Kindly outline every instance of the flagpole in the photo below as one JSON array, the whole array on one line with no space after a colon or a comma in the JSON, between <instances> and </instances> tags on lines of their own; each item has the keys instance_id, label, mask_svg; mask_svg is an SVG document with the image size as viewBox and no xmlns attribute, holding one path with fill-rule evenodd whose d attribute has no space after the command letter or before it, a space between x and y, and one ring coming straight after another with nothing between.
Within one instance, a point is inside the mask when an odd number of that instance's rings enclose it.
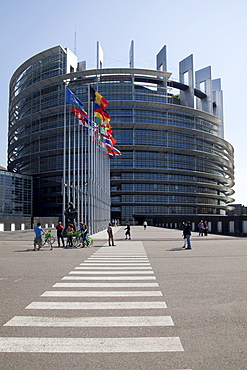
<instances>
[{"instance_id":1,"label":"flagpole","mask_svg":"<svg viewBox=\"0 0 247 370\"><path fill-rule=\"evenodd\" d=\"M80 191L81 216L81 220L82 222L86 222L85 216L84 213L84 197L85 199L84 192L84 164L85 166L84 159L86 157L83 157L84 153L84 147L83 126L81 128L81 138L80 155L81 159L80 170L80 187L81 193Z\"/></svg>"},{"instance_id":2,"label":"flagpole","mask_svg":"<svg viewBox=\"0 0 247 370\"><path fill-rule=\"evenodd\" d=\"M88 217L87 206L87 183L88 185L87 176L87 160L86 162L87 154L86 135L84 134L84 130L82 130L83 151L83 189L84 203L83 201L84 213L82 209L83 221L87 224L88 224L87 217Z\"/></svg>"},{"instance_id":3,"label":"flagpole","mask_svg":"<svg viewBox=\"0 0 247 370\"><path fill-rule=\"evenodd\" d=\"M73 127L74 125L73 130L73 180L72 185L73 183L72 188L72 201L76 208L78 207L76 207L75 190L75 135L76 137L75 132L75 121L76 119L74 115L73 123Z\"/></svg>"},{"instance_id":4,"label":"flagpole","mask_svg":"<svg viewBox=\"0 0 247 370\"><path fill-rule=\"evenodd\" d=\"M79 123L77 129L77 184L76 193L77 203L78 219L77 221L79 225L80 219L80 210L81 212L80 206L80 202L81 198L80 197L80 164L80 151L81 147L80 142L80 122L77 123Z\"/></svg>"},{"instance_id":5,"label":"flagpole","mask_svg":"<svg viewBox=\"0 0 247 370\"><path fill-rule=\"evenodd\" d=\"M96 206L95 199L95 125L96 124L92 123L93 127L91 145L91 163L92 169L91 167L92 181L92 198L93 200L91 210L92 208L92 215L91 213L92 223L92 229L94 234L95 228L95 204ZM94 119L93 114L94 110L93 105L94 104L92 101L91 106L91 119L94 123Z\"/></svg>"},{"instance_id":6,"label":"flagpole","mask_svg":"<svg viewBox=\"0 0 247 370\"><path fill-rule=\"evenodd\" d=\"M62 213L62 220L64 227L65 225L65 217L66 199L66 105L66 91L68 83L67 81L64 81L65 85L64 92L64 124L63 139L64 143L63 148L63 170L62 189L63 200Z\"/></svg>"},{"instance_id":7,"label":"flagpole","mask_svg":"<svg viewBox=\"0 0 247 370\"><path fill-rule=\"evenodd\" d=\"M72 202L71 201L71 112L69 112L69 117L68 134L69 134L68 138L68 183L67 187L68 191L68 203Z\"/></svg>"},{"instance_id":8,"label":"flagpole","mask_svg":"<svg viewBox=\"0 0 247 370\"><path fill-rule=\"evenodd\" d=\"M91 155L90 150L91 146L90 139L90 132L91 128L90 123L90 116L91 118L90 110L91 106L90 105L90 85L88 85L88 115L89 119L88 124L88 135L87 140L88 138L87 153L88 166L87 173L87 206L88 222L88 226L90 231L91 229L91 200L92 202L91 195Z\"/></svg>"}]
</instances>

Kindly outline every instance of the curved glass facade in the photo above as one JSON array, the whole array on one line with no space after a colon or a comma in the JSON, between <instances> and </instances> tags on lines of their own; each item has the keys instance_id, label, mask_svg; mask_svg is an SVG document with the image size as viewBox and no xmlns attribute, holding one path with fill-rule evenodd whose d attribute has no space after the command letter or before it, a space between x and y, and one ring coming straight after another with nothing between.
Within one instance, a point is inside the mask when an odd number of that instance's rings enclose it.
<instances>
[{"instance_id":1,"label":"curved glass facade","mask_svg":"<svg viewBox=\"0 0 247 370\"><path fill-rule=\"evenodd\" d=\"M232 198L234 181L233 148L222 136L223 119L217 113L217 98L211 100L212 109L206 110L202 103L207 99L207 95L194 90L192 98L198 101L196 108L186 103L182 95L189 87L181 83L181 96L174 96L171 91L172 82L170 74L164 71L123 68L76 71L75 67L69 65L66 50L61 47L56 47L35 56L21 66L12 77L10 87L8 170L34 176L34 191L37 197L34 201L35 213L41 215L61 215L61 183L63 167L64 81L69 80L69 87L84 103L87 110L88 92L89 84L109 101L107 110L110 115L117 147L123 154L111 160L111 196L112 218L139 224L146 218L150 220L160 219L165 215L224 215ZM217 93L216 89L212 93L212 97ZM74 165L84 166L81 162Z\"/></svg>"}]
</instances>

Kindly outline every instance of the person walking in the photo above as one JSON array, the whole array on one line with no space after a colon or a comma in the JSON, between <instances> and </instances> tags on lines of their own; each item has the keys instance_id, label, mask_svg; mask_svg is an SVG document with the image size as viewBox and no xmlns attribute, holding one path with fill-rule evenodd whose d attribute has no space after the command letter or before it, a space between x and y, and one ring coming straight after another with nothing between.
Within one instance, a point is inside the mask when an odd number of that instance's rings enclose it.
<instances>
[{"instance_id":1,"label":"person walking","mask_svg":"<svg viewBox=\"0 0 247 370\"><path fill-rule=\"evenodd\" d=\"M147 226L147 221L145 220L143 224L144 228L145 231Z\"/></svg>"},{"instance_id":2,"label":"person walking","mask_svg":"<svg viewBox=\"0 0 247 370\"><path fill-rule=\"evenodd\" d=\"M37 249L38 250L40 250L42 243L42 235L46 232L42 229L40 221L39 223L38 221L36 228L35 226L34 230L35 234L34 243L34 250L33 248L34 252L36 249L36 245L38 246Z\"/></svg>"},{"instance_id":3,"label":"person walking","mask_svg":"<svg viewBox=\"0 0 247 370\"><path fill-rule=\"evenodd\" d=\"M184 229L184 234L186 238L187 242L187 247L185 249L189 250L192 249L191 240L190 242L191 232L191 225L189 220L186 224L186 225Z\"/></svg>"},{"instance_id":4,"label":"person walking","mask_svg":"<svg viewBox=\"0 0 247 370\"><path fill-rule=\"evenodd\" d=\"M123 230L126 230L125 235L125 239L129 238L128 239L130 240L131 239L130 230L130 226L129 222L126 222L126 228Z\"/></svg>"},{"instance_id":5,"label":"person walking","mask_svg":"<svg viewBox=\"0 0 247 370\"><path fill-rule=\"evenodd\" d=\"M115 246L113 236L112 224L110 222L107 229L108 237L109 245L110 247L112 242L112 246Z\"/></svg>"},{"instance_id":6,"label":"person walking","mask_svg":"<svg viewBox=\"0 0 247 370\"><path fill-rule=\"evenodd\" d=\"M62 222L58 222L58 225L56 227L57 233L57 237L58 247L60 247L60 238L62 242L62 246L65 247L63 233L64 229L64 225L63 227Z\"/></svg>"}]
</instances>

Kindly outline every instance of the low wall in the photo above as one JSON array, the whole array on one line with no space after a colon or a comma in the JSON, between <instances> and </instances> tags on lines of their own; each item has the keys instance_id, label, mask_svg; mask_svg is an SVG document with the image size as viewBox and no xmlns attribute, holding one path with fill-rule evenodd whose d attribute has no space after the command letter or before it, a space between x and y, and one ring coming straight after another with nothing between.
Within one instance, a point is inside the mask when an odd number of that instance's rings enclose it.
<instances>
[{"instance_id":1,"label":"low wall","mask_svg":"<svg viewBox=\"0 0 247 370\"><path fill-rule=\"evenodd\" d=\"M33 217L35 218L27 217L17 217L7 216L5 217L0 217L0 231L11 231L20 230L33 229L33 227L37 225L38 222L40 222L44 228L51 228L55 227L60 219L57 217Z\"/></svg>"},{"instance_id":2,"label":"low wall","mask_svg":"<svg viewBox=\"0 0 247 370\"><path fill-rule=\"evenodd\" d=\"M247 216L227 216L219 217L221 216L206 217L200 216L202 217L194 216L190 217L186 216L182 218L176 216L164 217L161 219L155 219L153 225L155 226L168 228L181 229L182 231L182 222L191 221L192 231L197 232L198 230L198 224L200 220L204 220L208 222L209 233L216 234L226 235L243 236L247 236Z\"/></svg>"},{"instance_id":3,"label":"low wall","mask_svg":"<svg viewBox=\"0 0 247 370\"><path fill-rule=\"evenodd\" d=\"M23 217L7 216L5 217L0 217L0 231L7 231L24 230L32 228L32 221L30 217Z\"/></svg>"}]
</instances>

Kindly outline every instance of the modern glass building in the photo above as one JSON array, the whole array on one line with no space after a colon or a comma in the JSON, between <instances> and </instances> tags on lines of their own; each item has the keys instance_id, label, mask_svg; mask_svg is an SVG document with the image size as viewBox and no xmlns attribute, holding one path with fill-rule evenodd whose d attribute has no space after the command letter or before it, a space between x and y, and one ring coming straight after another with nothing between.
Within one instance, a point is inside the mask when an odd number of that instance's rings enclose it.
<instances>
[{"instance_id":1,"label":"modern glass building","mask_svg":"<svg viewBox=\"0 0 247 370\"><path fill-rule=\"evenodd\" d=\"M0 168L0 217L12 216L13 217L32 217L32 202L33 198L32 191L32 177L9 172Z\"/></svg>"},{"instance_id":2,"label":"modern glass building","mask_svg":"<svg viewBox=\"0 0 247 370\"><path fill-rule=\"evenodd\" d=\"M68 135L68 131L79 125L68 118L68 110L64 109L64 99L65 83L77 95L88 110L88 90L90 85L110 102L107 110L110 115L117 147L123 155L111 159L110 167L111 203L111 218L118 219L122 222L129 221L133 224L141 223L146 219L152 224L165 222L170 217L187 218L225 215L232 200L234 180L233 147L224 138L223 101L220 79L212 79L211 66L195 72L192 55L179 62L179 81L173 80L172 75L167 69L166 45L162 48L156 57L156 69L139 69L134 67L134 45L132 41L129 56L129 68L104 68L103 52L99 43L97 45L97 69L86 70L86 62L78 62L77 57L68 49L58 46L42 52L34 56L21 65L12 76L10 83L8 163L8 170L22 174L32 175L34 179L34 215L45 216L59 216L63 213L64 167L68 168L69 157L68 150L78 153L80 145L87 146L88 142L84 135L83 143ZM86 168L86 176L83 182L74 182L85 197L90 174L85 164L89 160L84 158L70 162L71 177L75 169ZM66 161L64 165L64 129L65 115L66 119ZM105 201L101 194L98 200Z\"/></svg>"}]
</instances>

